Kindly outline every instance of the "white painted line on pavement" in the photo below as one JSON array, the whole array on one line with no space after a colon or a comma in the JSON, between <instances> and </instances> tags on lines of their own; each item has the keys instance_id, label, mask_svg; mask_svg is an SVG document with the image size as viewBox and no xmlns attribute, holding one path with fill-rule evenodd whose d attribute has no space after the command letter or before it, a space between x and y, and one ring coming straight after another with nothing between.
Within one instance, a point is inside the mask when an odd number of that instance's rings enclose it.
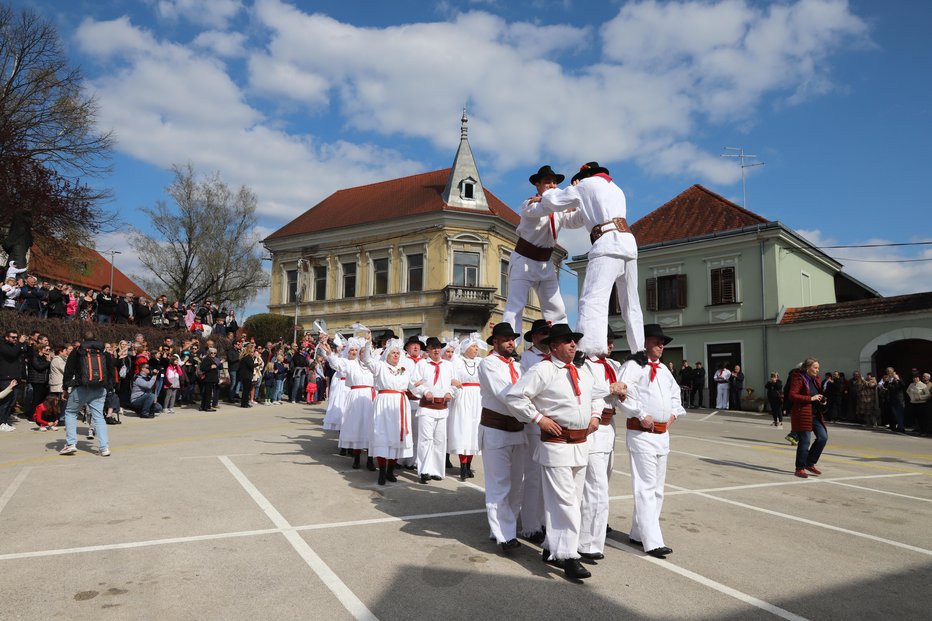
<instances>
[{"instance_id":1,"label":"white painted line on pavement","mask_svg":"<svg viewBox=\"0 0 932 621\"><path fill-rule=\"evenodd\" d=\"M220 456L218 458L278 529L282 529L282 533L295 550L305 561L337 598L354 618L369 621L379 620L314 551L304 539L295 531L284 517L237 467L233 463L228 457Z\"/></svg>"},{"instance_id":2,"label":"white painted line on pavement","mask_svg":"<svg viewBox=\"0 0 932 621\"><path fill-rule=\"evenodd\" d=\"M408 521L437 518L486 513L486 509L474 509L472 510L467 510L429 514L420 514L396 517L376 518L371 519L308 525L295 527L292 530L299 531L314 530L360 526L372 525L404 521Z\"/></svg>"},{"instance_id":3,"label":"white painted line on pavement","mask_svg":"<svg viewBox=\"0 0 932 621\"><path fill-rule=\"evenodd\" d=\"M760 609L780 618L790 621L807 621L806 618L772 604L701 575L676 565L667 560L660 560L641 553L629 546L607 539L605 544L652 563L656 566L667 570L740 601Z\"/></svg>"},{"instance_id":4,"label":"white painted line on pavement","mask_svg":"<svg viewBox=\"0 0 932 621\"><path fill-rule=\"evenodd\" d=\"M883 490L848 484L840 482L838 479L828 480L814 479L815 481L825 483L830 483L851 488L873 492L919 501L928 502L932 502L932 499L928 498L919 497ZM919 473L907 473L911 476L919 476Z\"/></svg>"},{"instance_id":5,"label":"white painted line on pavement","mask_svg":"<svg viewBox=\"0 0 932 621\"><path fill-rule=\"evenodd\" d=\"M715 410L703 418L699 419L700 422L704 421L710 418L719 412L718 410Z\"/></svg>"},{"instance_id":6,"label":"white painted line on pavement","mask_svg":"<svg viewBox=\"0 0 932 621\"><path fill-rule=\"evenodd\" d=\"M25 466L18 474L0 497L0 513L1 513L9 501L18 489L29 473L33 468L30 466Z\"/></svg>"},{"instance_id":7,"label":"white painted line on pavement","mask_svg":"<svg viewBox=\"0 0 932 621\"><path fill-rule=\"evenodd\" d=\"M206 459L216 459L222 456L219 455L201 455L197 456L186 456L178 458L181 460ZM261 453L242 453L240 454L227 454L226 457L236 457L255 456L264 455Z\"/></svg>"},{"instance_id":8,"label":"white painted line on pavement","mask_svg":"<svg viewBox=\"0 0 932 621\"><path fill-rule=\"evenodd\" d=\"M927 555L932 556L932 550L927 549L873 535L836 526L764 508L733 500L719 497L699 491L692 490L671 484L666 484L673 489L679 490L712 500L794 521L799 522L837 532L867 539L888 545Z\"/></svg>"}]
</instances>

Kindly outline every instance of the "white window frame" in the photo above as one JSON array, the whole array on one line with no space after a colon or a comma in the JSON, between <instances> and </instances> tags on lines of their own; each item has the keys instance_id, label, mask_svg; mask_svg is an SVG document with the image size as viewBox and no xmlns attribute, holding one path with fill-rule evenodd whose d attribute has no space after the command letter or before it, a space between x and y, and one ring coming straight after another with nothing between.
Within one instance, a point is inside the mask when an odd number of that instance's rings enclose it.
<instances>
[{"instance_id":1,"label":"white window frame","mask_svg":"<svg viewBox=\"0 0 932 621\"><path fill-rule=\"evenodd\" d=\"M408 255L420 254L422 258L421 274L421 287L420 291L415 291L412 293L421 293L427 290L427 273L428 260L427 245L425 241L424 243L401 246L402 266L402 280L400 290L405 293L409 293L409 270Z\"/></svg>"},{"instance_id":2,"label":"white window frame","mask_svg":"<svg viewBox=\"0 0 932 621\"><path fill-rule=\"evenodd\" d=\"M479 257L479 261L476 287L481 287L485 286L486 265L486 250L489 243L488 240L475 234L463 232L447 238L448 262L448 274L447 281L449 285L454 285L454 257L453 253L457 251L463 252L478 253ZM498 272L496 269L496 281Z\"/></svg>"},{"instance_id":3,"label":"white window frame","mask_svg":"<svg viewBox=\"0 0 932 621\"><path fill-rule=\"evenodd\" d=\"M387 295L393 292L392 281L392 276L393 272L392 265L392 248L390 246L381 248L367 250L368 266L368 279L367 292L369 296L380 295ZM375 261L380 259L387 259L388 263L387 282L387 291L383 294L375 294L375 272L374 265Z\"/></svg>"},{"instance_id":4,"label":"white window frame","mask_svg":"<svg viewBox=\"0 0 932 621\"><path fill-rule=\"evenodd\" d=\"M341 255L336 258L338 269L338 275L339 279L337 285L338 295L338 299L352 299L360 297L360 258L358 253L353 255ZM355 290L353 298L348 298L345 294L344 265L348 263L354 263L356 268L355 275Z\"/></svg>"}]
</instances>

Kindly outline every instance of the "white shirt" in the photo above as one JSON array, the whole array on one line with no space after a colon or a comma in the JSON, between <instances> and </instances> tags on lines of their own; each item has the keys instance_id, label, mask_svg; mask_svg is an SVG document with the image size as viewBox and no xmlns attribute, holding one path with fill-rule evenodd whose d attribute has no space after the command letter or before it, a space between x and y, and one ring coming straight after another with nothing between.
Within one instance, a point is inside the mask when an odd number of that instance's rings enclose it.
<instances>
[{"instance_id":1,"label":"white shirt","mask_svg":"<svg viewBox=\"0 0 932 621\"><path fill-rule=\"evenodd\" d=\"M654 380L650 382L650 373L652 368L649 364L642 367L634 360L624 363L619 380L627 384L627 398L618 406L618 410L626 417L642 420L649 415L655 423L666 423L685 414L680 397L681 393L679 385L666 365L660 363ZM669 453L669 433L658 434L629 429L627 443L629 452L650 452L660 454Z\"/></svg>"},{"instance_id":2,"label":"white shirt","mask_svg":"<svg viewBox=\"0 0 932 621\"><path fill-rule=\"evenodd\" d=\"M524 201L520 214L521 218L517 230L519 236L535 246L543 248L553 248L556 244L556 238L562 228L581 228L585 222L580 211L572 212L541 213L536 204Z\"/></svg>"},{"instance_id":3,"label":"white shirt","mask_svg":"<svg viewBox=\"0 0 932 621\"><path fill-rule=\"evenodd\" d=\"M589 229L608 222L617 217L626 217L626 199L622 190L613 182L607 181L604 177L594 176L582 180L579 184L562 189L553 189L544 193L540 202L528 208L530 213L541 216L546 214L575 208L581 212L585 226ZM593 245L588 254L589 260L602 256L614 256L629 260L637 258L637 246L634 235L613 230L603 234Z\"/></svg>"},{"instance_id":4,"label":"white shirt","mask_svg":"<svg viewBox=\"0 0 932 621\"><path fill-rule=\"evenodd\" d=\"M713 381L717 384L723 383L718 380L729 380L732 374L726 367L721 369L717 370L713 377Z\"/></svg>"},{"instance_id":5,"label":"white shirt","mask_svg":"<svg viewBox=\"0 0 932 621\"><path fill-rule=\"evenodd\" d=\"M442 398L447 394L453 395L452 381L453 377L453 366L451 362L442 359L436 364L428 358L424 358L416 364L413 376L413 382L423 382L419 385L412 387L412 392L419 397L425 397L429 392L433 398ZM439 374L436 372L439 365Z\"/></svg>"},{"instance_id":6,"label":"white shirt","mask_svg":"<svg viewBox=\"0 0 932 621\"><path fill-rule=\"evenodd\" d=\"M506 396L513 386L508 363L496 354L492 353L481 360L479 367L480 386L482 407L507 416L511 415L506 400ZM522 372L520 366L511 360L514 369L519 378Z\"/></svg>"},{"instance_id":7,"label":"white shirt","mask_svg":"<svg viewBox=\"0 0 932 621\"><path fill-rule=\"evenodd\" d=\"M523 373L527 373L532 367L550 355L533 346L531 346L522 353L521 362L521 369Z\"/></svg>"}]
</instances>

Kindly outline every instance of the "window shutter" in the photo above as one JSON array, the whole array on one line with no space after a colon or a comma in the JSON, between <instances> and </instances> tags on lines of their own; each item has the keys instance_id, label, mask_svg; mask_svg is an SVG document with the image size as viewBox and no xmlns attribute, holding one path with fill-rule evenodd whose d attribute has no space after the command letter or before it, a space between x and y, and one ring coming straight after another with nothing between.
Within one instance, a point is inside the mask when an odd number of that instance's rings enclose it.
<instances>
[{"instance_id":1,"label":"window shutter","mask_svg":"<svg viewBox=\"0 0 932 621\"><path fill-rule=\"evenodd\" d=\"M721 287L722 303L733 303L736 301L735 288L735 269L731 267L721 269Z\"/></svg>"},{"instance_id":2,"label":"window shutter","mask_svg":"<svg viewBox=\"0 0 932 621\"><path fill-rule=\"evenodd\" d=\"M710 303L713 305L721 303L721 270L717 268L711 270L711 299Z\"/></svg>"},{"instance_id":3,"label":"window shutter","mask_svg":"<svg viewBox=\"0 0 932 621\"><path fill-rule=\"evenodd\" d=\"M687 307L687 277L684 273L676 276L676 290L677 308L682 309Z\"/></svg>"},{"instance_id":4,"label":"window shutter","mask_svg":"<svg viewBox=\"0 0 932 621\"><path fill-rule=\"evenodd\" d=\"M647 306L647 310L652 311L658 310L658 303L657 278L648 278L646 282Z\"/></svg>"}]
</instances>

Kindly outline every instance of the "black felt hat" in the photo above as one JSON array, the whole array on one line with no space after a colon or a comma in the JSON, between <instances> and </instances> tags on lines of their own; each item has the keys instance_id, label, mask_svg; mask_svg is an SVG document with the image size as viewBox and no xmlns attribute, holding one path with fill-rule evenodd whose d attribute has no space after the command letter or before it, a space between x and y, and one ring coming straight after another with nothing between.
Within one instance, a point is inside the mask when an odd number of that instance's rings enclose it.
<instances>
[{"instance_id":1,"label":"black felt hat","mask_svg":"<svg viewBox=\"0 0 932 621\"><path fill-rule=\"evenodd\" d=\"M553 171L550 165L545 165L540 168L537 173L530 176L529 180L531 184L535 185L544 177L551 176L555 177L558 184L563 182L566 176Z\"/></svg>"},{"instance_id":2,"label":"black felt hat","mask_svg":"<svg viewBox=\"0 0 932 621\"><path fill-rule=\"evenodd\" d=\"M426 346L425 349L438 348L442 348L446 346L446 343L443 343L439 338L435 337L429 337L426 342Z\"/></svg>"},{"instance_id":3,"label":"black felt hat","mask_svg":"<svg viewBox=\"0 0 932 621\"><path fill-rule=\"evenodd\" d=\"M493 341L496 337L513 338L517 338L521 336L520 334L514 331L510 323L502 322L495 325L490 336L486 341L489 345L493 345Z\"/></svg>"},{"instance_id":4,"label":"black felt hat","mask_svg":"<svg viewBox=\"0 0 932 621\"><path fill-rule=\"evenodd\" d=\"M386 340L398 338L392 329L388 329L380 333L379 340L383 340L388 341Z\"/></svg>"},{"instance_id":5,"label":"black felt hat","mask_svg":"<svg viewBox=\"0 0 932 621\"><path fill-rule=\"evenodd\" d=\"M532 336L535 334L550 331L550 324L544 319L538 319L534 321L530 330L524 334L524 340L528 342L532 342Z\"/></svg>"},{"instance_id":6,"label":"black felt hat","mask_svg":"<svg viewBox=\"0 0 932 621\"><path fill-rule=\"evenodd\" d=\"M408 338L404 344L404 348L406 349L408 345L417 343L422 349L426 349L426 345L421 341L418 336L414 335Z\"/></svg>"},{"instance_id":7,"label":"black felt hat","mask_svg":"<svg viewBox=\"0 0 932 621\"><path fill-rule=\"evenodd\" d=\"M574 332L566 323L551 325L550 333L547 338L542 341L543 344L550 345L555 340L559 340L569 336L578 343L583 336L583 333Z\"/></svg>"},{"instance_id":8,"label":"black felt hat","mask_svg":"<svg viewBox=\"0 0 932 621\"><path fill-rule=\"evenodd\" d=\"M573 177L574 180L587 178L594 175L602 173L608 175L609 173L608 169L599 165L598 162L593 161L585 164L580 167L580 171Z\"/></svg>"},{"instance_id":9,"label":"black felt hat","mask_svg":"<svg viewBox=\"0 0 932 621\"><path fill-rule=\"evenodd\" d=\"M645 339L648 337L656 337L660 338L664 341L664 345L668 344L674 339L664 334L662 328L659 324L646 324L644 327L644 333Z\"/></svg>"}]
</instances>

